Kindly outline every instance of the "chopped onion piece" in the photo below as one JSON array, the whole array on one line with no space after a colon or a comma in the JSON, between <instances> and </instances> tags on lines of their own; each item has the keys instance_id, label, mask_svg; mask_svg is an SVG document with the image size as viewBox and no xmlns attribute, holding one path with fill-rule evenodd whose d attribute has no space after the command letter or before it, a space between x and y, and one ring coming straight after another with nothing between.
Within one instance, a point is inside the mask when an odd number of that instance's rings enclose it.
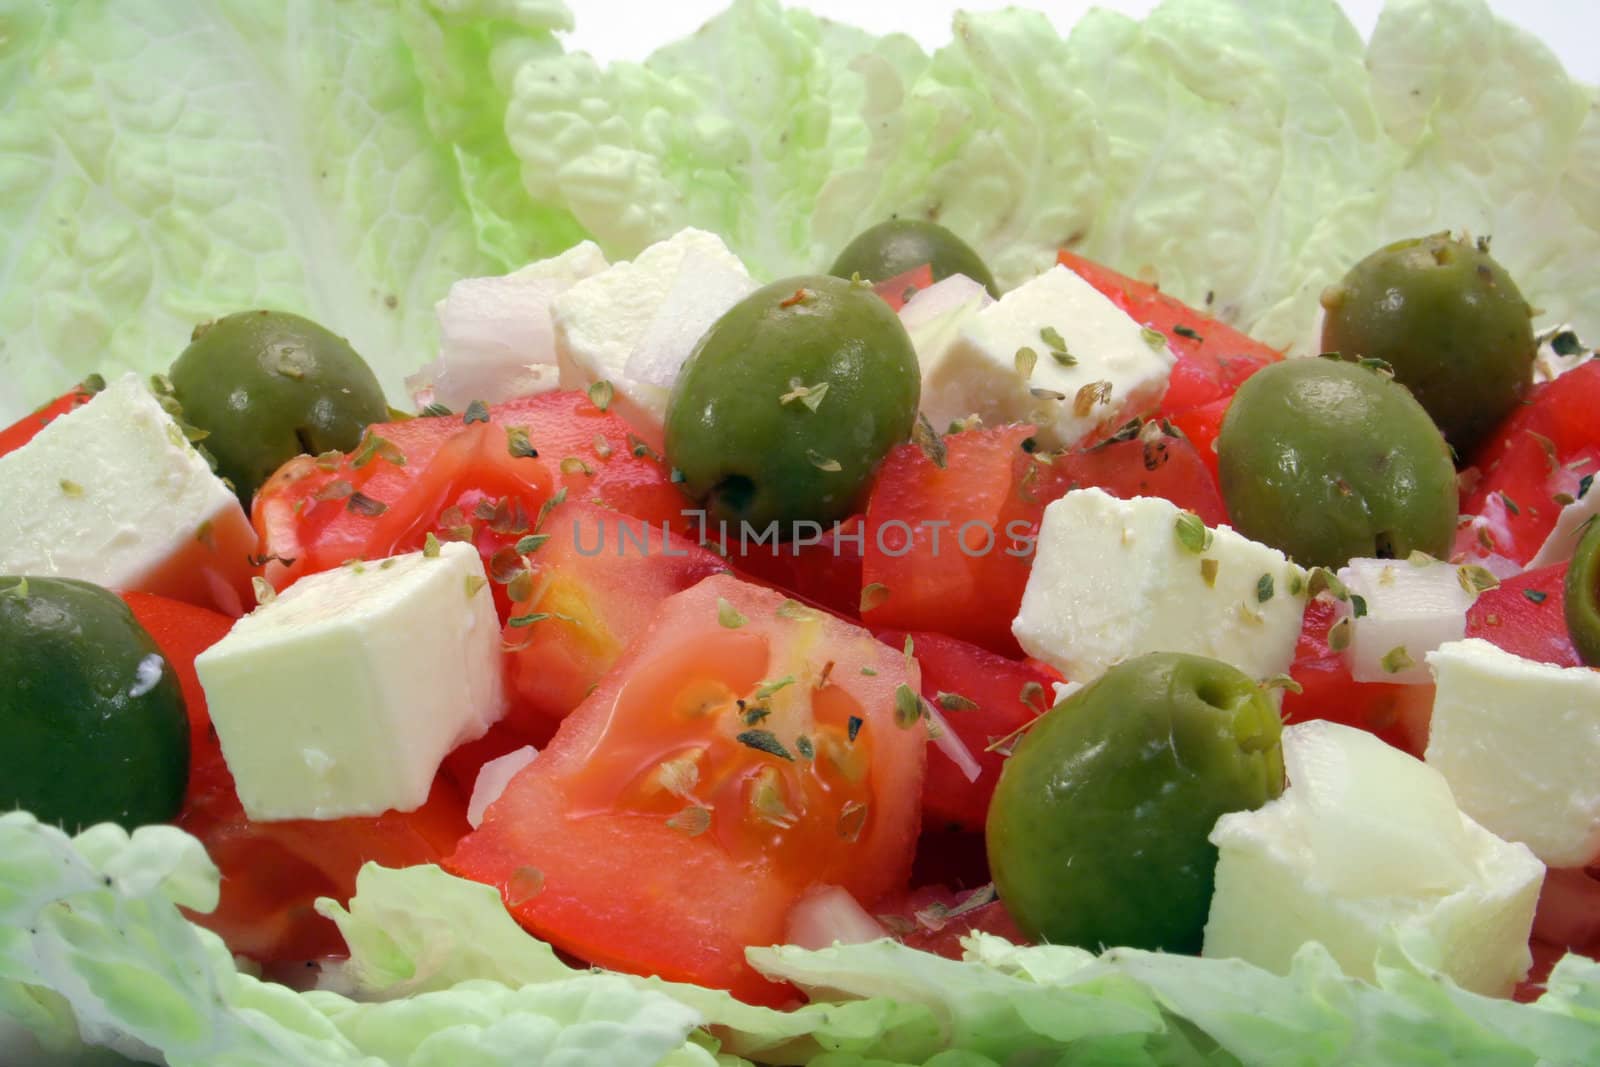
<instances>
[{"instance_id":1,"label":"chopped onion piece","mask_svg":"<svg viewBox=\"0 0 1600 1067\"><path fill-rule=\"evenodd\" d=\"M976 781L983 770L971 751L954 731L932 702L924 701L924 713L929 718L930 738L937 748L953 761L969 782Z\"/></svg>"},{"instance_id":2,"label":"chopped onion piece","mask_svg":"<svg viewBox=\"0 0 1600 1067\"><path fill-rule=\"evenodd\" d=\"M860 944L889 937L883 926L856 901L852 894L840 886L824 885L812 889L793 905L788 915L785 937L786 943L810 950L824 949L836 944Z\"/></svg>"},{"instance_id":3,"label":"chopped onion piece","mask_svg":"<svg viewBox=\"0 0 1600 1067\"><path fill-rule=\"evenodd\" d=\"M467 818L469 825L476 829L482 824L486 811L500 796L513 778L525 767L532 763L539 752L532 746L525 746L483 764L476 779L467 810Z\"/></svg>"},{"instance_id":4,"label":"chopped onion piece","mask_svg":"<svg viewBox=\"0 0 1600 1067\"><path fill-rule=\"evenodd\" d=\"M947 314L969 310L974 312L994 302L981 283L960 274L953 274L914 294L899 312L902 323L910 333L934 324Z\"/></svg>"},{"instance_id":5,"label":"chopped onion piece","mask_svg":"<svg viewBox=\"0 0 1600 1067\"><path fill-rule=\"evenodd\" d=\"M1345 653L1354 681L1428 685L1433 682L1424 657L1446 642L1460 640L1465 636L1466 612L1477 597L1463 582L1458 566L1432 559L1402 560L1357 558L1337 572L1352 598L1340 605L1343 617L1351 619L1351 638ZM1364 604L1364 615L1354 608L1358 596Z\"/></svg>"}]
</instances>

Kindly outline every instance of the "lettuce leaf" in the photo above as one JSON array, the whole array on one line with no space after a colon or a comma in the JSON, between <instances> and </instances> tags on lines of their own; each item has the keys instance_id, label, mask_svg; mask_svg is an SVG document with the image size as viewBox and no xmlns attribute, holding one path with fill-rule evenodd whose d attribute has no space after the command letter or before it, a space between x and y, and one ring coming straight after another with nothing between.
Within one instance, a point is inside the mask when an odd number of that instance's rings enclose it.
<instances>
[{"instance_id":1,"label":"lettuce leaf","mask_svg":"<svg viewBox=\"0 0 1600 1067\"><path fill-rule=\"evenodd\" d=\"M178 904L202 910L216 903L218 876L196 841L174 828L94 828L74 839L17 812L0 817L0 1009L57 1054L78 1054L89 1041L150 1062L186 1065L545 1063L671 1064L975 1065L1038 1062L1186 1064L1264 1063L1291 1047L1299 1064L1344 1064L1595 1062L1600 1056L1600 964L1573 955L1558 965L1541 1000L1524 1006L1464 992L1428 967L1429 945L1405 945L1380 962L1377 985L1348 979L1321 945L1307 944L1285 977L1243 963L1116 949L1098 955L1063 946L1021 947L979 932L967 937L965 961L944 960L888 940L816 951L784 946L749 949L750 960L770 977L794 983L811 1002L788 1012L745 1005L723 992L655 979L573 968L511 920L494 889L424 866L392 870L368 864L347 907L326 899L318 907L338 924L352 952L348 962L325 974L327 988L298 993L240 973L219 939L182 918Z\"/></svg>"},{"instance_id":2,"label":"lettuce leaf","mask_svg":"<svg viewBox=\"0 0 1600 1067\"><path fill-rule=\"evenodd\" d=\"M957 15L950 43L930 56L901 34L877 38L769 0L739 0L699 32L637 64L599 65L559 44L573 17L560 0L221 0L93 0L57 6L8 0L0 42L0 241L0 421L9 421L92 371L163 370L197 322L253 304L306 313L349 337L397 399L403 377L435 354L434 304L459 277L507 271L592 236L616 260L690 225L719 232L762 280L818 269L857 231L893 213L935 217L969 237L1008 285L1042 268L1063 245L1145 278L1280 347L1315 350L1319 291L1380 242L1445 228L1493 236L1495 252L1546 318L1600 331L1600 96L1568 78L1543 44L1492 16L1484 0L1392 0L1366 47L1333 0L1168 0L1142 22L1095 9L1063 39L1040 14L1019 10Z\"/></svg>"},{"instance_id":3,"label":"lettuce leaf","mask_svg":"<svg viewBox=\"0 0 1600 1067\"><path fill-rule=\"evenodd\" d=\"M580 233L563 213L528 211L518 191L518 165L500 132L504 106L485 68L510 70L527 55L558 47L551 32L571 22L561 4L273 0L103 0L45 5L19 0L0 11L0 230L0 378L0 422L7 422L90 373L164 370L182 350L194 324L249 306L272 306L308 315L347 336L398 398L403 376L433 354L433 304L456 278L502 270Z\"/></svg>"}]
</instances>

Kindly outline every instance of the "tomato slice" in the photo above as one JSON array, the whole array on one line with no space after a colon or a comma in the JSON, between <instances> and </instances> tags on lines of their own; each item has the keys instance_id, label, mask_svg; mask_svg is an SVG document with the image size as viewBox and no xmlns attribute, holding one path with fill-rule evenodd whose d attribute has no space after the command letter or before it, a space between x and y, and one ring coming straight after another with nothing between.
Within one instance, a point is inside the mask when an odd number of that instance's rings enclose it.
<instances>
[{"instance_id":1,"label":"tomato slice","mask_svg":"<svg viewBox=\"0 0 1600 1067\"><path fill-rule=\"evenodd\" d=\"M1177 360L1157 416L1168 417L1232 395L1241 383L1262 367L1283 357L1280 352L1160 291L1156 286L1133 279L1073 253L1062 250L1057 261L1073 270L1143 325L1163 333Z\"/></svg>"},{"instance_id":2,"label":"tomato slice","mask_svg":"<svg viewBox=\"0 0 1600 1067\"><path fill-rule=\"evenodd\" d=\"M1034 535L1048 499L1049 469L1023 449L1034 428L1021 424L972 430L945 437L945 464L941 467L914 443L892 449L880 468L867 505L862 580L863 620L872 627L937 631L1016 658L1021 652L1010 630L1028 577Z\"/></svg>"},{"instance_id":3,"label":"tomato slice","mask_svg":"<svg viewBox=\"0 0 1600 1067\"><path fill-rule=\"evenodd\" d=\"M950 758L940 751L930 751L922 798L925 829L959 829L981 833L1005 756L993 745L1013 734L1054 703L1051 676L1025 663L1006 658L979 647L941 633L884 631L878 637L897 649L910 637L921 674L921 692L928 701L938 707L946 725L972 753L981 768L977 779L970 781Z\"/></svg>"},{"instance_id":4,"label":"tomato slice","mask_svg":"<svg viewBox=\"0 0 1600 1067\"><path fill-rule=\"evenodd\" d=\"M1584 666L1570 638L1565 620L1564 587L1568 564L1563 563L1526 572L1504 580L1495 588L1482 593L1468 610L1466 636L1484 639L1506 651L1526 658L1565 667Z\"/></svg>"},{"instance_id":5,"label":"tomato slice","mask_svg":"<svg viewBox=\"0 0 1600 1067\"><path fill-rule=\"evenodd\" d=\"M1590 361L1552 381L1538 385L1472 458L1481 476L1463 498L1460 511L1479 520L1459 527L1454 556L1471 562L1499 555L1521 565L1533 558L1552 530L1564 503L1585 494L1600 470L1600 427L1593 414L1600 402L1600 363Z\"/></svg>"},{"instance_id":6,"label":"tomato slice","mask_svg":"<svg viewBox=\"0 0 1600 1067\"><path fill-rule=\"evenodd\" d=\"M542 505L555 494L608 507L656 524L685 525L687 503L658 457L616 415L599 410L582 392L556 392L507 402L470 415L420 418L371 427L361 445L347 456L297 457L278 470L257 493L252 517L269 560L266 578L280 589L302 576L360 558L378 558L421 548L429 532L441 539L472 540L487 562L534 530ZM498 586L495 600L503 618L509 613L510 597Z\"/></svg>"},{"instance_id":7,"label":"tomato slice","mask_svg":"<svg viewBox=\"0 0 1600 1067\"><path fill-rule=\"evenodd\" d=\"M772 585L848 618L858 618L860 614L866 517L858 515L844 519L814 538L797 538L786 543L769 545L741 544L730 537L728 561L739 571L763 583Z\"/></svg>"},{"instance_id":8,"label":"tomato slice","mask_svg":"<svg viewBox=\"0 0 1600 1067\"><path fill-rule=\"evenodd\" d=\"M731 990L750 1002L779 1003L787 994L746 965L744 947L781 942L788 910L810 886L833 883L869 904L905 884L917 831L926 735L920 725L897 725L896 691L918 683L916 665L857 627L730 576L715 576L662 602L650 626L589 698L570 716L538 759L519 774L445 864L452 872L496 886L519 923L558 946L599 965Z\"/></svg>"},{"instance_id":9,"label":"tomato slice","mask_svg":"<svg viewBox=\"0 0 1600 1067\"><path fill-rule=\"evenodd\" d=\"M553 509L541 529L551 538L527 556L531 570L527 597L513 603L504 635L512 700L504 725L543 745L563 717L580 704L618 660L628 644L645 629L660 601L728 568L723 558L658 526L589 504L570 502Z\"/></svg>"},{"instance_id":10,"label":"tomato slice","mask_svg":"<svg viewBox=\"0 0 1600 1067\"><path fill-rule=\"evenodd\" d=\"M354 893L356 872L368 859L395 867L438 861L466 830L464 801L449 783L438 781L426 805L412 813L389 812L375 818L257 823L245 817L209 717L204 692L193 667L195 657L229 632L234 620L212 611L154 595L132 592L120 594L178 675L190 721L191 756L189 784L177 824L202 842L222 873L220 902L214 912L189 917L222 937L231 950L263 962L288 962L344 953L345 947L336 927L313 910L320 895L346 900Z\"/></svg>"},{"instance_id":11,"label":"tomato slice","mask_svg":"<svg viewBox=\"0 0 1600 1067\"><path fill-rule=\"evenodd\" d=\"M1145 431L1137 438L1113 442L1057 456L1052 463L1056 480L1067 484L1045 494L1053 499L1071 488L1097 487L1123 500L1141 496L1163 498L1199 516L1208 525L1215 526L1227 522L1226 508L1216 478L1193 444L1186 437L1161 433L1159 423L1146 422Z\"/></svg>"},{"instance_id":12,"label":"tomato slice","mask_svg":"<svg viewBox=\"0 0 1600 1067\"><path fill-rule=\"evenodd\" d=\"M873 289L891 308L898 312L916 293L931 286L934 282L931 265L923 264L893 277L874 284Z\"/></svg>"},{"instance_id":13,"label":"tomato slice","mask_svg":"<svg viewBox=\"0 0 1600 1067\"><path fill-rule=\"evenodd\" d=\"M0 429L0 456L13 452L29 442L41 430L57 417L87 403L95 394L95 389L85 385L79 385L32 412L8 427Z\"/></svg>"},{"instance_id":14,"label":"tomato slice","mask_svg":"<svg viewBox=\"0 0 1600 1067\"><path fill-rule=\"evenodd\" d=\"M1212 483L1220 488L1219 460L1216 443L1233 396L1229 395L1170 415L1170 423L1188 438L1198 456L1210 474Z\"/></svg>"}]
</instances>

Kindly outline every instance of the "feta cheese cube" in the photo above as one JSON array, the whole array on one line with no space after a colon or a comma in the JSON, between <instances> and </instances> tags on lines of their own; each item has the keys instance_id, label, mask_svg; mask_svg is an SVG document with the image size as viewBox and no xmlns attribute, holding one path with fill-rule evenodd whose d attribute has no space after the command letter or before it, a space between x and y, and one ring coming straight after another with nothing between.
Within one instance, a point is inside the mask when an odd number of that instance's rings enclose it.
<instances>
[{"instance_id":1,"label":"feta cheese cube","mask_svg":"<svg viewBox=\"0 0 1600 1067\"><path fill-rule=\"evenodd\" d=\"M1211 530L1163 498L1118 499L1098 489L1073 490L1046 508L1036 544L1035 556L1013 632L1027 653L1049 663L1074 681L1088 682L1118 662L1153 651L1187 652L1224 660L1260 680L1286 671L1292 662L1305 604L1304 571L1275 549L1250 540L1224 526Z\"/></svg>"},{"instance_id":2,"label":"feta cheese cube","mask_svg":"<svg viewBox=\"0 0 1600 1067\"><path fill-rule=\"evenodd\" d=\"M923 408L936 427L974 413L987 423L1028 422L1038 427L1040 441L1047 447L1070 446L1095 440L1128 420L1154 410L1165 390L1175 359L1168 347L1075 273L1059 264L973 314L950 344L923 357Z\"/></svg>"},{"instance_id":3,"label":"feta cheese cube","mask_svg":"<svg viewBox=\"0 0 1600 1067\"><path fill-rule=\"evenodd\" d=\"M553 389L558 385L557 360L550 303L577 282L602 272L609 264L593 241L585 241L557 256L534 263L505 276L464 279L453 284L445 298L435 305L440 332L440 357L406 381L415 394L428 393L423 403L437 402L462 411L474 400L494 403Z\"/></svg>"},{"instance_id":4,"label":"feta cheese cube","mask_svg":"<svg viewBox=\"0 0 1600 1067\"><path fill-rule=\"evenodd\" d=\"M1500 837L1526 844L1551 867L1584 867L1600 854L1600 674L1587 668L1564 668L1519 657L1478 638L1448 643L1426 657L1437 683L1425 760L1448 780L1462 810Z\"/></svg>"},{"instance_id":5,"label":"feta cheese cube","mask_svg":"<svg viewBox=\"0 0 1600 1067\"><path fill-rule=\"evenodd\" d=\"M1545 868L1524 845L1505 842L1459 811L1443 778L1426 765L1362 730L1316 720L1285 728L1282 741L1289 785L1280 797L1259 809L1222 815L1209 838L1219 849L1216 883L1202 949L1206 957L1238 957L1277 973L1286 973L1303 942L1319 940L1349 975L1372 981L1379 949L1402 942L1426 950L1429 961L1467 990L1503 996L1524 976L1531 962L1528 939Z\"/></svg>"},{"instance_id":6,"label":"feta cheese cube","mask_svg":"<svg viewBox=\"0 0 1600 1067\"><path fill-rule=\"evenodd\" d=\"M1350 618L1350 642L1345 651L1353 679L1359 682L1384 682L1427 685L1432 681L1424 657L1446 642L1460 640L1465 634L1467 612L1477 597L1457 566L1423 556L1412 560L1352 559L1337 575L1353 597L1360 596L1365 614L1355 615L1352 601L1341 603L1341 615Z\"/></svg>"},{"instance_id":7,"label":"feta cheese cube","mask_svg":"<svg viewBox=\"0 0 1600 1067\"><path fill-rule=\"evenodd\" d=\"M554 299L552 309L561 388L582 390L600 379L612 382L616 410L647 441L659 449L669 390L680 366L711 323L755 286L740 260L714 235L691 227L642 251L634 260L616 263L593 277L582 280ZM740 276L750 286L740 292Z\"/></svg>"},{"instance_id":8,"label":"feta cheese cube","mask_svg":"<svg viewBox=\"0 0 1600 1067\"><path fill-rule=\"evenodd\" d=\"M446 543L435 558L418 552L306 576L238 622L226 637L196 658L196 669L244 810L252 819L336 818L418 808L424 802L441 761L455 746L482 735L503 713L505 701L501 673L500 628L480 557L469 544Z\"/></svg>"},{"instance_id":9,"label":"feta cheese cube","mask_svg":"<svg viewBox=\"0 0 1600 1067\"><path fill-rule=\"evenodd\" d=\"M0 546L0 573L78 578L119 591L141 591L177 598L238 616L250 594L251 556L258 540L234 493L219 479L139 377L130 374L112 382L85 405L48 423L28 444L0 458Z\"/></svg>"}]
</instances>

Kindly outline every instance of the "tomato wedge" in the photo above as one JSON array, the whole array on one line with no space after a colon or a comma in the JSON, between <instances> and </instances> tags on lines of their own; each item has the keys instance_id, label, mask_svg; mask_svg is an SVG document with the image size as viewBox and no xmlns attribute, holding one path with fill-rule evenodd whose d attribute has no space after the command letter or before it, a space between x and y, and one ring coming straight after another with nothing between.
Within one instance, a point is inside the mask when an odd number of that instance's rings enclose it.
<instances>
[{"instance_id":1,"label":"tomato wedge","mask_svg":"<svg viewBox=\"0 0 1600 1067\"><path fill-rule=\"evenodd\" d=\"M1006 758L994 744L1013 734L1053 704L1052 676L1024 662L1009 659L941 633L884 631L878 637L893 647L902 647L909 636L920 669L923 696L938 708L945 723L975 757L981 770L976 780L970 780L944 752L930 751L923 792L924 828L982 832L993 792Z\"/></svg>"},{"instance_id":2,"label":"tomato wedge","mask_svg":"<svg viewBox=\"0 0 1600 1067\"><path fill-rule=\"evenodd\" d=\"M1021 424L965 431L944 437L945 455L942 467L914 443L894 448L880 468L867 505L863 562L862 619L872 627L940 631L1008 656L1021 656L1011 629L1028 576L1033 541L1048 495L1043 488L1049 469L1022 448L1034 429Z\"/></svg>"},{"instance_id":3,"label":"tomato wedge","mask_svg":"<svg viewBox=\"0 0 1600 1067\"><path fill-rule=\"evenodd\" d=\"M1087 281L1138 322L1163 334L1177 359L1157 416L1168 417L1231 395L1245 379L1264 366L1283 358L1280 352L1159 290L1157 286L1133 279L1073 253L1062 250L1057 260Z\"/></svg>"},{"instance_id":4,"label":"tomato wedge","mask_svg":"<svg viewBox=\"0 0 1600 1067\"><path fill-rule=\"evenodd\" d=\"M1454 557L1472 562L1499 556L1523 565L1535 555L1553 529L1563 505L1586 494L1600 471L1600 425L1593 416L1600 401L1600 362L1588 362L1554 380L1538 385L1472 458L1481 476L1463 497L1460 511L1476 519L1458 528Z\"/></svg>"},{"instance_id":5,"label":"tomato wedge","mask_svg":"<svg viewBox=\"0 0 1600 1067\"><path fill-rule=\"evenodd\" d=\"M233 951L263 962L291 962L344 953L344 943L335 926L314 911L314 900L323 895L345 900L354 892L355 874L368 859L395 867L438 861L466 830L464 801L452 786L440 780L422 809L407 813L389 812L375 818L257 823L245 816L208 715L205 695L192 664L196 656L229 632L233 619L189 604L143 593L121 594L179 677L190 721L191 756L189 784L177 825L199 838L222 873L220 903L214 911L189 917L221 936Z\"/></svg>"},{"instance_id":6,"label":"tomato wedge","mask_svg":"<svg viewBox=\"0 0 1600 1067\"><path fill-rule=\"evenodd\" d=\"M9 426L0 429L0 457L20 448L27 443L54 419L88 402L94 396L99 386L85 383L75 387Z\"/></svg>"},{"instance_id":7,"label":"tomato wedge","mask_svg":"<svg viewBox=\"0 0 1600 1067\"><path fill-rule=\"evenodd\" d=\"M504 635L512 700L504 725L542 746L562 718L581 703L617 661L629 643L646 628L659 602L729 568L721 557L657 526L589 504L570 502L551 510L542 528L550 539L526 556L531 571L526 597L513 603Z\"/></svg>"},{"instance_id":8,"label":"tomato wedge","mask_svg":"<svg viewBox=\"0 0 1600 1067\"><path fill-rule=\"evenodd\" d=\"M378 558L421 548L430 532L440 539L471 540L487 562L534 530L543 504L557 494L611 508L655 524L685 525L687 503L659 458L614 414L598 409L583 392L557 392L519 399L468 414L413 419L370 427L361 445L346 456L298 457L277 470L255 497L252 516L268 560L266 576L280 590L300 577L360 558ZM511 599L498 587L495 599L504 619Z\"/></svg>"},{"instance_id":9,"label":"tomato wedge","mask_svg":"<svg viewBox=\"0 0 1600 1067\"><path fill-rule=\"evenodd\" d=\"M753 1002L780 1003L788 994L745 964L744 947L781 942L788 909L814 884L840 885L868 905L905 884L917 835L926 732L918 721L897 717L896 695L904 685L915 707L916 665L860 628L730 576L716 576L662 602L651 624L591 697L569 716L539 758L518 775L444 865L454 873L496 886L519 923L567 951L603 966L722 988Z\"/></svg>"}]
</instances>

